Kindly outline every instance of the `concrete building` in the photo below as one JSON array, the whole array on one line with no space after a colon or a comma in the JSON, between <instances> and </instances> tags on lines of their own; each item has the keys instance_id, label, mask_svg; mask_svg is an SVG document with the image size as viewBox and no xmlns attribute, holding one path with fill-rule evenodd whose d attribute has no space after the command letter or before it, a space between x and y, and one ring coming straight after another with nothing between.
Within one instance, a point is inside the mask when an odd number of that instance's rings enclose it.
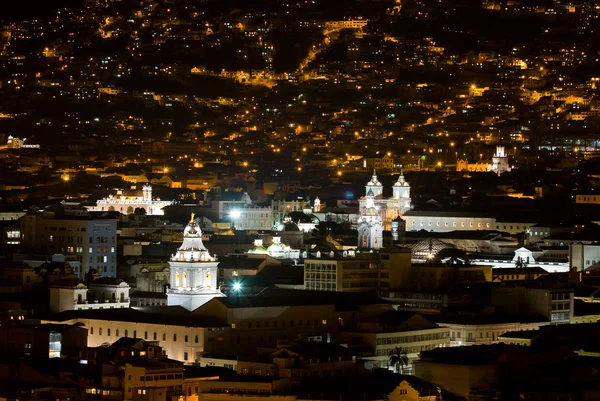
<instances>
[{"instance_id":1,"label":"concrete building","mask_svg":"<svg viewBox=\"0 0 600 401\"><path fill-rule=\"evenodd\" d=\"M370 366L374 368L389 368L389 357L397 347L404 350L408 358L406 365L402 366L400 373L408 373L412 371L413 361L418 360L420 352L434 348L447 346L450 341L450 332L448 328L439 326L420 315L411 313L399 312L385 312L382 316L367 319L363 319L345 324L340 335L340 341L347 343L349 348L357 347L366 348L372 352L373 356L364 357L365 360L370 361Z\"/></svg>"},{"instance_id":2,"label":"concrete building","mask_svg":"<svg viewBox=\"0 0 600 401\"><path fill-rule=\"evenodd\" d=\"M37 253L48 254L60 253L66 256L75 255L80 263L80 268L76 273L82 280L88 272L95 271L107 277L116 277L117 259L116 249L117 245L117 221L112 219L93 219L88 215L55 217L54 213L29 213L20 219L21 243L23 248Z\"/></svg>"},{"instance_id":3,"label":"concrete building","mask_svg":"<svg viewBox=\"0 0 600 401\"><path fill-rule=\"evenodd\" d=\"M271 200L271 207L273 215L273 225L279 222L283 222L286 217L292 212L304 212L310 215L309 211L314 211L315 213L319 211L321 206L320 199L318 203L319 209L317 211L317 200L315 200L315 207L311 206L310 200L308 199L298 198L300 199L284 200Z\"/></svg>"},{"instance_id":4,"label":"concrete building","mask_svg":"<svg viewBox=\"0 0 600 401\"><path fill-rule=\"evenodd\" d=\"M539 288L517 287L496 287L492 289L491 303L497 312L509 316L532 316L536 315L542 317L546 321L554 323L568 323L572 321L574 312L574 296L573 289L569 288Z\"/></svg>"},{"instance_id":5,"label":"concrete building","mask_svg":"<svg viewBox=\"0 0 600 401\"><path fill-rule=\"evenodd\" d=\"M324 253L317 252L314 256L306 257L304 261L305 273L304 288L308 290L346 292L352 292L386 290L390 288L399 288L403 275L403 271L410 269L411 261L410 250L381 250L377 252L362 252L354 250L347 251Z\"/></svg>"}]
</instances>

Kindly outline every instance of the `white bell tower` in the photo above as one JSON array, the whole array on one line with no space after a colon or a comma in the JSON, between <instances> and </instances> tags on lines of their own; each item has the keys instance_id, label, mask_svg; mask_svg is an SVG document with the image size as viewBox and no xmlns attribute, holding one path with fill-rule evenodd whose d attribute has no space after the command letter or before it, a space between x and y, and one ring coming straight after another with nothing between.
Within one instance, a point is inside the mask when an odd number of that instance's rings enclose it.
<instances>
[{"instance_id":1,"label":"white bell tower","mask_svg":"<svg viewBox=\"0 0 600 401\"><path fill-rule=\"evenodd\" d=\"M393 186L393 198L399 201L401 209L401 214L403 214L411 208L411 204L410 191L411 188L409 184L405 179L403 173L402 169L397 181Z\"/></svg>"},{"instance_id":2,"label":"white bell tower","mask_svg":"<svg viewBox=\"0 0 600 401\"><path fill-rule=\"evenodd\" d=\"M365 188L365 192L368 196L369 191L372 191L373 194L376 198L377 196L381 197L383 192L383 186L378 180L375 169L374 168L373 173L373 174L370 181L367 184Z\"/></svg>"},{"instance_id":3,"label":"white bell tower","mask_svg":"<svg viewBox=\"0 0 600 401\"><path fill-rule=\"evenodd\" d=\"M358 248L380 249L382 247L383 237L383 222L378 208L374 203L374 193L372 190L368 190L366 200L366 204L361 212L361 216L358 221Z\"/></svg>"},{"instance_id":4,"label":"white bell tower","mask_svg":"<svg viewBox=\"0 0 600 401\"><path fill-rule=\"evenodd\" d=\"M215 257L211 256L202 241L202 232L192 213L192 217L184 232L183 243L169 261L170 269L170 287L167 292L168 306L174 305L181 306L188 310L192 311L215 297L224 297L223 293L219 290L217 282L217 262Z\"/></svg>"}]
</instances>

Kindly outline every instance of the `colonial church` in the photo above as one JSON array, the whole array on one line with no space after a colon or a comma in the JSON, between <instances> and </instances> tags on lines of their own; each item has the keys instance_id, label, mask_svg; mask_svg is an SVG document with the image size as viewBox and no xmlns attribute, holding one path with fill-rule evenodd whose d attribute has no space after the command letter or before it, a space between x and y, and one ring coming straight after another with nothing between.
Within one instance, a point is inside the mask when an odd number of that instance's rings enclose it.
<instances>
[{"instance_id":1,"label":"colonial church","mask_svg":"<svg viewBox=\"0 0 600 401\"><path fill-rule=\"evenodd\" d=\"M383 225L382 218L379 213L380 209L375 205L374 200L375 197L373 192L370 188L367 193L365 207L361 209L361 215L358 221L358 248L380 249L382 247L383 233Z\"/></svg>"},{"instance_id":2,"label":"colonial church","mask_svg":"<svg viewBox=\"0 0 600 401\"><path fill-rule=\"evenodd\" d=\"M401 216L411 208L410 187L409 183L405 181L402 171L396 183L392 186L392 198L383 198L383 186L379 180L374 169L372 178L366 185L365 190L366 196L359 199L359 208L362 214L370 200L369 197L369 191L373 194L373 202L375 207L382 219L383 225L383 229L389 231L392 229L392 221Z\"/></svg>"},{"instance_id":3,"label":"colonial church","mask_svg":"<svg viewBox=\"0 0 600 401\"><path fill-rule=\"evenodd\" d=\"M226 296L217 287L217 262L215 257L210 255L202 240L202 233L197 221L193 217L184 230L183 243L169 261L170 269L170 279L171 287L167 292L167 302L169 306L175 305L183 307L188 310L193 311L213 298Z\"/></svg>"}]
</instances>

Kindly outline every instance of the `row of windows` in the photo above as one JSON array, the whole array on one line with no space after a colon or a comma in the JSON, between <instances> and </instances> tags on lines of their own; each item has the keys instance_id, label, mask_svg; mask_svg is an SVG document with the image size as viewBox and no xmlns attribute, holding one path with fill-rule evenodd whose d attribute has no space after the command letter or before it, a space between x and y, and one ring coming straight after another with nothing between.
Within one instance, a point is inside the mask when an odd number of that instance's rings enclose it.
<instances>
[{"instance_id":1,"label":"row of windows","mask_svg":"<svg viewBox=\"0 0 600 401\"><path fill-rule=\"evenodd\" d=\"M477 223L475 227L475 225L473 222L469 223L469 227L472 228L476 227L479 228L483 228L483 223ZM425 222L422 220L418 223L421 227L425 226ZM442 225L440 221L435 222L436 227L441 227ZM426 226L432 227L433 225L433 221L429 221ZM464 228L466 226L465 222L460 222L460 227ZM443 226L445 227L449 227L451 225L447 222L444 222ZM452 227L457 227L459 223L455 222L452 222ZM491 228L491 224L489 223L485 223L485 228ZM416 223L414 220L411 225L416 227Z\"/></svg>"},{"instance_id":2,"label":"row of windows","mask_svg":"<svg viewBox=\"0 0 600 401\"><path fill-rule=\"evenodd\" d=\"M551 314L551 321L561 321L570 320L570 313L568 312L556 312Z\"/></svg>"},{"instance_id":3,"label":"row of windows","mask_svg":"<svg viewBox=\"0 0 600 401\"><path fill-rule=\"evenodd\" d=\"M60 227L53 226L47 227L49 226L44 226L44 230L47 231L72 231L72 228L74 228L70 226ZM86 232L88 228L84 227L77 227L76 230L78 232Z\"/></svg>"},{"instance_id":4,"label":"row of windows","mask_svg":"<svg viewBox=\"0 0 600 401\"><path fill-rule=\"evenodd\" d=\"M305 280L311 280L326 281L335 282L337 278L337 274L335 273L312 273L306 272L305 275Z\"/></svg>"},{"instance_id":5,"label":"row of windows","mask_svg":"<svg viewBox=\"0 0 600 401\"><path fill-rule=\"evenodd\" d=\"M305 271L313 271L317 272L319 271L336 273L336 265L332 264L309 264L311 263L305 265Z\"/></svg>"},{"instance_id":6,"label":"row of windows","mask_svg":"<svg viewBox=\"0 0 600 401\"><path fill-rule=\"evenodd\" d=\"M377 338L377 345L381 345L398 344L415 342L436 340L448 338L450 332L441 332L439 333L432 333L420 335L416 335L396 337Z\"/></svg>"},{"instance_id":7,"label":"row of windows","mask_svg":"<svg viewBox=\"0 0 600 401\"><path fill-rule=\"evenodd\" d=\"M450 332L450 339L453 341L462 339L461 338L461 333L462 332L459 331L455 332ZM498 337L505 333L507 330L503 331L495 331L491 332L491 335L492 341L495 341L497 337ZM474 337L474 333L472 332L468 332L466 340L469 341L473 341ZM479 338L482 339L484 338L484 332L480 330L479 334ZM490 338L490 332L486 330L485 334L485 338L488 339Z\"/></svg>"},{"instance_id":8,"label":"row of windows","mask_svg":"<svg viewBox=\"0 0 600 401\"><path fill-rule=\"evenodd\" d=\"M163 375L143 376L140 377L140 381L151 381L166 380L181 379L183 378L183 374L171 374L167 375Z\"/></svg>"},{"instance_id":9,"label":"row of windows","mask_svg":"<svg viewBox=\"0 0 600 401\"><path fill-rule=\"evenodd\" d=\"M157 332L154 332L152 338L155 342L158 339ZM167 337L166 333L162 333L162 341L167 341ZM98 335L101 336L103 335L103 328L98 328ZM145 331L143 336L144 340L148 340L148 333L149 332ZM89 335L94 335L94 327L92 326L89 331ZM106 331L106 335L111 337L111 330L109 327ZM124 331L124 337L129 337L129 332L126 328ZM115 336L119 337L120 333L119 329L115 329ZM175 342L177 341L177 334L175 333L172 338L172 341ZM188 335L184 335L184 342L188 343L189 339ZM132 338L137 338L137 330L134 330ZM199 342L199 337L197 334L194 339L194 342L197 343Z\"/></svg>"},{"instance_id":10,"label":"row of windows","mask_svg":"<svg viewBox=\"0 0 600 401\"><path fill-rule=\"evenodd\" d=\"M402 349L408 354L412 354L433 349L438 347L438 345L421 345L423 346L405 347ZM390 354L391 350L389 349L377 349L376 355L379 356L387 356Z\"/></svg>"},{"instance_id":11,"label":"row of windows","mask_svg":"<svg viewBox=\"0 0 600 401\"><path fill-rule=\"evenodd\" d=\"M562 300L570 300L570 293L566 292L562 292L564 293L553 293L551 298L552 298L553 301Z\"/></svg>"},{"instance_id":12,"label":"row of windows","mask_svg":"<svg viewBox=\"0 0 600 401\"><path fill-rule=\"evenodd\" d=\"M570 310L570 303L566 302L568 303L556 303L552 304L552 311L566 310Z\"/></svg>"},{"instance_id":13,"label":"row of windows","mask_svg":"<svg viewBox=\"0 0 600 401\"><path fill-rule=\"evenodd\" d=\"M269 321L264 321L261 326L261 322L254 322L256 323L248 322L247 325L248 330L254 328L258 329L263 328L269 328ZM308 320L297 320L297 326L299 327L303 326L305 321L305 326L311 326L311 322L314 322L314 326L319 326L319 320L317 319L312 320L306 319ZM289 320L289 327L294 327L296 321L292 320ZM278 321L273 321L272 327L277 329L278 325ZM286 327L286 321L280 321L280 327ZM328 320L321 320L321 325L326 325Z\"/></svg>"},{"instance_id":14,"label":"row of windows","mask_svg":"<svg viewBox=\"0 0 600 401\"><path fill-rule=\"evenodd\" d=\"M337 289L337 284L334 282L325 282L327 283L313 282L309 281L305 283L305 289L308 290L315 290L332 291L336 291Z\"/></svg>"}]
</instances>

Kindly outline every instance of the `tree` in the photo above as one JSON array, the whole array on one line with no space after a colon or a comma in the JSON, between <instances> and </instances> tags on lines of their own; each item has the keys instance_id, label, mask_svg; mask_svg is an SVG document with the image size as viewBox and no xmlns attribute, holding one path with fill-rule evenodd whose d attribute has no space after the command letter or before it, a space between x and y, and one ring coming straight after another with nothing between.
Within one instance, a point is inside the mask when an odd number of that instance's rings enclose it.
<instances>
[{"instance_id":1,"label":"tree","mask_svg":"<svg viewBox=\"0 0 600 401\"><path fill-rule=\"evenodd\" d=\"M389 365L394 366L394 371L402 373L405 366L408 366L408 358L406 352L403 348L395 347L390 353L388 358L389 362Z\"/></svg>"}]
</instances>

